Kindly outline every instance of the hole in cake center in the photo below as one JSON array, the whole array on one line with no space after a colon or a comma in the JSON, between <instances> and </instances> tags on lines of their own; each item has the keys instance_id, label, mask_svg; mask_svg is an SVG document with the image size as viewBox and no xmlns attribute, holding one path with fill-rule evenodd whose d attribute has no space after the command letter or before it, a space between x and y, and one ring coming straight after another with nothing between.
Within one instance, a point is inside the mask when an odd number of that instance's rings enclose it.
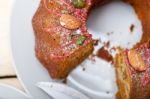
<instances>
[{"instance_id":1,"label":"hole in cake center","mask_svg":"<svg viewBox=\"0 0 150 99\"><path fill-rule=\"evenodd\" d=\"M105 40L109 41L113 46L119 46L123 48L132 48L133 46L134 45L141 40L142 34L142 27L141 23L132 6L129 5L123 2L119 1L115 1L115 2L110 3L101 7L99 7L95 9L92 10L89 16L88 21L88 29L91 34L92 34L94 39L98 39Z\"/></svg>"},{"instance_id":2,"label":"hole in cake center","mask_svg":"<svg viewBox=\"0 0 150 99\"><path fill-rule=\"evenodd\" d=\"M89 92L85 91L89 96L93 97L93 93L95 97L99 97L99 94L104 95L105 95L111 99L115 99L115 95L117 91L117 87L115 82L116 80L115 71L111 62L108 62L100 57L97 57L97 52L99 52L99 49L103 46L103 42L109 42L110 47L117 47L119 46L123 48L132 48L135 44L141 40L142 34L142 27L141 23L136 14L133 8L129 5L120 1L116 1L105 5L92 10L90 13L88 20L87 27L88 25L88 31L92 34L94 39L101 39L101 43L99 43L94 46L95 48L93 54L81 64L70 75L75 81L78 85L76 86L82 86L89 89L90 90ZM113 57L115 56L115 52L112 51L108 49L109 53L113 55ZM92 95L90 95L90 91L93 91ZM104 53L104 51L101 52ZM102 55L105 56L107 55Z\"/></svg>"}]
</instances>

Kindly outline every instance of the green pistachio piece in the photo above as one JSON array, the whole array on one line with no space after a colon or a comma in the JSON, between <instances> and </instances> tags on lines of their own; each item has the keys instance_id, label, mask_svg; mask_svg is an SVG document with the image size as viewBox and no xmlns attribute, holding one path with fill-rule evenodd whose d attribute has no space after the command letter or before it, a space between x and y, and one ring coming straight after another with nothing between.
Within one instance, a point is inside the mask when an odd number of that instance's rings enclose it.
<instances>
[{"instance_id":1,"label":"green pistachio piece","mask_svg":"<svg viewBox=\"0 0 150 99\"><path fill-rule=\"evenodd\" d=\"M85 5L86 1L84 0L72 0L72 2L75 8L81 8L85 7Z\"/></svg>"},{"instance_id":2,"label":"green pistachio piece","mask_svg":"<svg viewBox=\"0 0 150 99\"><path fill-rule=\"evenodd\" d=\"M86 37L82 35L80 36L79 37L76 42L77 45L82 45L86 39Z\"/></svg>"}]
</instances>

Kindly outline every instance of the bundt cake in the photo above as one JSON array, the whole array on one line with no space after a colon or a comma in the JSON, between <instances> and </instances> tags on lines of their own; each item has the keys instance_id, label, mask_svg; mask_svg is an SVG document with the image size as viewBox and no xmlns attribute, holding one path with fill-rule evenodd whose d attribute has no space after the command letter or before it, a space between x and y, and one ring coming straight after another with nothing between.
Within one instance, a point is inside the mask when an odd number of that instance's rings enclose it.
<instances>
[{"instance_id":1,"label":"bundt cake","mask_svg":"<svg viewBox=\"0 0 150 99\"><path fill-rule=\"evenodd\" d=\"M92 36L87 30L86 24L87 18L91 8L104 4L113 0L41 0L39 7L32 19L33 28L35 33L35 50L36 56L39 60L45 67L48 71L52 78L57 79L62 79L66 77L70 72L72 70L92 53L93 49L93 43ZM150 92L150 83L149 76L150 74L149 70L150 62L149 64L150 58L150 50L149 43L143 44L141 43L147 42L150 36L150 29L149 25L150 21L150 0L122 0L130 4L134 7L136 12L140 19L143 27L143 35L142 39L140 43L141 45L134 48L130 50L122 51L117 55L114 62L115 64L117 77L117 81L119 89L117 96L123 99L149 99L150 95L149 90Z\"/></svg>"},{"instance_id":2,"label":"bundt cake","mask_svg":"<svg viewBox=\"0 0 150 99\"><path fill-rule=\"evenodd\" d=\"M141 45L140 45L132 49L128 50L122 51L116 56L115 61L116 70L117 78L117 82L119 89L118 93L117 93L120 98L117 99L150 99L150 43L146 43Z\"/></svg>"}]
</instances>

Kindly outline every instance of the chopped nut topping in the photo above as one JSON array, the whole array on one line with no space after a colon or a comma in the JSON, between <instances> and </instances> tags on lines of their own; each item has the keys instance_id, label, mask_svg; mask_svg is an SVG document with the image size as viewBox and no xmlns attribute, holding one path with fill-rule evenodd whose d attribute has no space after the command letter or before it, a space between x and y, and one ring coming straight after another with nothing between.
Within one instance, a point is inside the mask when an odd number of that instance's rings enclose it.
<instances>
[{"instance_id":1,"label":"chopped nut topping","mask_svg":"<svg viewBox=\"0 0 150 99\"><path fill-rule=\"evenodd\" d=\"M134 24L131 24L130 28L130 32L133 32L135 27Z\"/></svg>"},{"instance_id":2,"label":"chopped nut topping","mask_svg":"<svg viewBox=\"0 0 150 99\"><path fill-rule=\"evenodd\" d=\"M86 37L82 35L80 36L79 37L76 42L77 45L82 45L86 39Z\"/></svg>"},{"instance_id":3,"label":"chopped nut topping","mask_svg":"<svg viewBox=\"0 0 150 99\"><path fill-rule=\"evenodd\" d=\"M86 1L84 0L72 0L72 2L75 8L84 8L86 3Z\"/></svg>"}]
</instances>

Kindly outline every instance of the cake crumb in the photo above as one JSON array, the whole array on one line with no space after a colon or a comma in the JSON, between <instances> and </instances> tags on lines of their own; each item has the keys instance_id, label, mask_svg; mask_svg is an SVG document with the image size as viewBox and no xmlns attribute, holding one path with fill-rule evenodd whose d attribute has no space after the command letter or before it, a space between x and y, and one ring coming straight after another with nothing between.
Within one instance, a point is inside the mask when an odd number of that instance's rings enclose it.
<instances>
[{"instance_id":1,"label":"cake crumb","mask_svg":"<svg viewBox=\"0 0 150 99\"><path fill-rule=\"evenodd\" d=\"M105 34L109 35L108 36L110 36L112 33L113 35L113 32L109 32Z\"/></svg>"},{"instance_id":2,"label":"cake crumb","mask_svg":"<svg viewBox=\"0 0 150 99\"><path fill-rule=\"evenodd\" d=\"M97 46L99 42L99 40L95 40L97 39L93 40L94 46Z\"/></svg>"},{"instance_id":3,"label":"cake crumb","mask_svg":"<svg viewBox=\"0 0 150 99\"><path fill-rule=\"evenodd\" d=\"M104 42L104 46L105 48L109 48L110 44L110 41L109 41L105 43Z\"/></svg>"},{"instance_id":4,"label":"cake crumb","mask_svg":"<svg viewBox=\"0 0 150 99\"><path fill-rule=\"evenodd\" d=\"M92 54L87 58L90 60L94 63L96 62L95 57L97 55Z\"/></svg>"},{"instance_id":5,"label":"cake crumb","mask_svg":"<svg viewBox=\"0 0 150 99\"><path fill-rule=\"evenodd\" d=\"M65 85L67 83L67 79L66 78L62 81Z\"/></svg>"},{"instance_id":6,"label":"cake crumb","mask_svg":"<svg viewBox=\"0 0 150 99\"><path fill-rule=\"evenodd\" d=\"M111 92L107 91L105 92L108 94Z\"/></svg>"},{"instance_id":7,"label":"cake crumb","mask_svg":"<svg viewBox=\"0 0 150 99\"><path fill-rule=\"evenodd\" d=\"M82 70L85 71L86 70L84 66Z\"/></svg>"},{"instance_id":8,"label":"cake crumb","mask_svg":"<svg viewBox=\"0 0 150 99\"><path fill-rule=\"evenodd\" d=\"M135 26L134 24L133 24L131 24L130 29L131 34L134 30Z\"/></svg>"},{"instance_id":9,"label":"cake crumb","mask_svg":"<svg viewBox=\"0 0 150 99\"><path fill-rule=\"evenodd\" d=\"M113 59L112 55L106 50L105 51L104 47L103 47L99 49L97 53L97 55L98 57L103 59L109 62L111 62Z\"/></svg>"},{"instance_id":10,"label":"cake crumb","mask_svg":"<svg viewBox=\"0 0 150 99\"><path fill-rule=\"evenodd\" d=\"M117 49L117 48L113 46L111 49L111 51L116 51Z\"/></svg>"}]
</instances>

